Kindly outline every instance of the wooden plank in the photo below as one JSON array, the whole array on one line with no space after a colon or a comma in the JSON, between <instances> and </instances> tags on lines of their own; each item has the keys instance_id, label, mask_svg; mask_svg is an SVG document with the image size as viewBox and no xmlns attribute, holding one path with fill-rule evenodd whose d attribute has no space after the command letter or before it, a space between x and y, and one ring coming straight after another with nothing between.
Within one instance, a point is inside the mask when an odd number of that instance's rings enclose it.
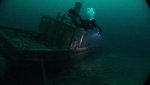
<instances>
[{"instance_id":1,"label":"wooden plank","mask_svg":"<svg viewBox=\"0 0 150 85\"><path fill-rule=\"evenodd\" d=\"M33 54L44 55L48 55L57 54L55 55L62 54L68 54L74 51L67 49L24 49L19 52L22 54Z\"/></svg>"},{"instance_id":2,"label":"wooden plank","mask_svg":"<svg viewBox=\"0 0 150 85\"><path fill-rule=\"evenodd\" d=\"M64 48L69 48L71 44L73 39L71 38L74 38L74 33L76 29L73 25L68 23L62 22L48 16L43 16L41 20L41 22L39 28L39 32L40 32L47 38L47 42L50 44L48 45L51 49L52 48L56 49L55 48L59 49Z\"/></svg>"}]
</instances>

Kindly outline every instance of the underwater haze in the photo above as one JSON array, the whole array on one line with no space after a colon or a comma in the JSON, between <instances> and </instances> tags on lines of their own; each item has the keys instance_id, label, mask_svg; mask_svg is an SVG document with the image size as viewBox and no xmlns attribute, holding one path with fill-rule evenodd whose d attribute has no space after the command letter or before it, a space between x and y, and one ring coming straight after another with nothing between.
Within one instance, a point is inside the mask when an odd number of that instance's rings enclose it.
<instances>
[{"instance_id":1,"label":"underwater haze","mask_svg":"<svg viewBox=\"0 0 150 85\"><path fill-rule=\"evenodd\" d=\"M95 17L99 26L103 29L103 38L105 42L106 46L107 46L115 51L118 50L122 52L131 52L149 53L150 47L149 42L150 44L150 24L149 26L150 20L150 11L145 1L146 0L93 0L83 0L83 6L81 10L81 15L85 18L87 18L86 13L86 9L89 8L94 8L95 12L96 12ZM37 31L38 28L40 23L41 17L44 15L48 15L53 17L57 17L56 16L58 12L65 13L66 13L69 8L73 7L75 1L81 1L79 0L3 0L3 1L0 5L0 25L4 25L5 26L18 28L22 29L33 30Z\"/></svg>"},{"instance_id":2,"label":"underwater haze","mask_svg":"<svg viewBox=\"0 0 150 85\"><path fill-rule=\"evenodd\" d=\"M136 82L139 80L140 83L132 83L135 82L133 80L130 84L126 82L126 84L121 83L121 82L126 81L125 78L121 81L120 79L120 81L114 78L114 81L119 82L118 84L104 84L107 85L142 85L142 84L146 77L146 76L150 70L150 16L150 10L145 0L3 0L0 4L0 25L2 26L6 26L21 29L31 30L34 31L38 31L41 19L43 15L47 15L52 17L56 17L57 13L60 12L65 15L69 9L73 7L75 2L78 1L82 1L83 5L80 13L83 18L88 18L86 14L86 9L89 8L94 8L95 14L95 18L97 22L97 24L101 27L103 31L101 40L95 40L91 39L87 42L91 43L96 46L102 43L103 47L105 51L104 52L108 53L107 57L113 59L118 59L115 61L115 60L111 62L106 59L98 60L94 61L95 69L99 67L96 67L96 62L103 62L103 64L107 62L110 65L114 65L114 62L118 62L115 65L119 67L123 67L120 69L124 69L123 66L118 66L120 62L121 63L120 65L125 65L124 62L126 63L128 62L125 67L132 65L135 65L129 69L132 69L131 73L138 73L134 75L136 76L134 77L130 77L133 78ZM78 66L79 68L83 67L86 63L87 67L90 67L89 63L93 63L88 60L90 62L85 62L82 66ZM116 55L123 56L126 58L120 58L115 56ZM96 50L94 51L101 54L100 50ZM123 74L119 73L125 76L131 74ZM135 57L130 60L130 57L134 57L133 56ZM107 76L101 75L105 78ZM94 55L97 56L101 56L100 54L98 55ZM132 79L131 80L127 79L127 81L131 81ZM134 72L133 69L137 69ZM122 77L118 75L117 75L117 77ZM142 76L142 81L140 77L140 76ZM92 70L90 69L90 71L94 71ZM99 42L101 43L96 43ZM106 75L109 76L111 75ZM89 85L91 84L86 84Z\"/></svg>"}]
</instances>

